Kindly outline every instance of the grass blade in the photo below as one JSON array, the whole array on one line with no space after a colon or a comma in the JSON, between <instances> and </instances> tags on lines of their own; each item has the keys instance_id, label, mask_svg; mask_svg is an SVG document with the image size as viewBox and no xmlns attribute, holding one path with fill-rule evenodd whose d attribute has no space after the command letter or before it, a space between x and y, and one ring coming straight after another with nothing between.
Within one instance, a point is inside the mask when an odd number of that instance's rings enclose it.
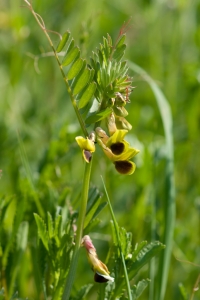
<instances>
[{"instance_id":1,"label":"grass blade","mask_svg":"<svg viewBox=\"0 0 200 300\"><path fill-rule=\"evenodd\" d=\"M152 78L140 67L132 62L129 62L130 69L131 69L138 74L144 78L150 86L154 94L160 113L162 119L165 136L166 142L167 153L166 170L166 182L168 193L168 199L165 212L165 230L163 239L163 243L167 246L161 255L160 262L159 278L160 282L159 287L159 291L157 299L162 300L164 299L166 289L169 270L171 255L173 241L173 237L175 222L175 213L176 209L175 202L175 194L174 171L174 158L173 135L173 126L171 110L168 102L161 90Z\"/></svg>"}]
</instances>

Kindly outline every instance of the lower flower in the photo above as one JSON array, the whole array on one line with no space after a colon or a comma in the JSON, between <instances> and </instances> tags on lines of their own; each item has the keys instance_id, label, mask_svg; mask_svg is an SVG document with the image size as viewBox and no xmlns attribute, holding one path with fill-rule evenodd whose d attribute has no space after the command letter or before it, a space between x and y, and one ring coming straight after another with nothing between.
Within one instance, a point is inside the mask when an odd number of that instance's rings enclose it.
<instances>
[{"instance_id":1,"label":"lower flower","mask_svg":"<svg viewBox=\"0 0 200 300\"><path fill-rule=\"evenodd\" d=\"M101 283L105 282L110 281L114 282L114 278L109 275L110 273L106 265L100 261L97 255L96 250L93 244L91 239L90 239L89 235L85 235L82 240L82 246L84 246L87 252L87 254L88 260L95 274L94 276L94 280L97 282Z\"/></svg>"}]
</instances>

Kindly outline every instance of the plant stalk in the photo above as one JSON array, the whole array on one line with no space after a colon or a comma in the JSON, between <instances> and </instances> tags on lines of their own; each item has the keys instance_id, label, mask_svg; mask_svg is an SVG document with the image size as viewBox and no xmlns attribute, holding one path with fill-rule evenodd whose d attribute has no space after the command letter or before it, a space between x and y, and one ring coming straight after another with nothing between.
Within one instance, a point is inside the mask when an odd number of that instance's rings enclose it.
<instances>
[{"instance_id":1,"label":"plant stalk","mask_svg":"<svg viewBox=\"0 0 200 300\"><path fill-rule=\"evenodd\" d=\"M127 270L126 268L124 256L122 252L120 240L118 224L115 218L115 217L111 204L106 188L105 184L103 180L102 175L101 177L103 184L106 195L108 201L108 205L109 207L110 213L112 217L115 229L117 237L119 249L120 249L120 253L123 266L125 279L126 283L127 291L128 295L128 299L131 300L132 300L132 297L130 285Z\"/></svg>"},{"instance_id":2,"label":"plant stalk","mask_svg":"<svg viewBox=\"0 0 200 300\"><path fill-rule=\"evenodd\" d=\"M71 89L67 79L63 70L63 68L56 51L54 47L53 43L48 33L43 20L42 19L40 15L35 12L31 4L28 0L24 0L28 7L31 12L36 20L38 24L43 31L46 36L53 51L58 64L63 78L67 89L67 91L70 97L71 101L72 104L77 117L81 128L83 132L86 137L88 136L88 133L83 120L80 113L76 103L76 101L73 95L73 93ZM55 31L54 33L56 33Z\"/></svg>"},{"instance_id":3,"label":"plant stalk","mask_svg":"<svg viewBox=\"0 0 200 300\"><path fill-rule=\"evenodd\" d=\"M73 283L74 283L75 276L78 262L79 252L81 244L83 230L84 228L84 223L87 205L88 195L90 180L92 162L91 160L89 164L85 162L85 169L83 181L83 185L81 199L80 207L77 225L77 229L75 245L74 251L72 259L70 266L68 275L65 286L63 295L62 300L67 300L69 299Z\"/></svg>"}]
</instances>

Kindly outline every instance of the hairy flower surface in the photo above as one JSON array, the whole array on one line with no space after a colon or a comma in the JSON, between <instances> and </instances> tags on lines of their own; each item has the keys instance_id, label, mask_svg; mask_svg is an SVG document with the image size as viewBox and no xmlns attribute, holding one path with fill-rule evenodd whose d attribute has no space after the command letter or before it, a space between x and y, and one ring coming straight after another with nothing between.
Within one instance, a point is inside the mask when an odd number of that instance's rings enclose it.
<instances>
[{"instance_id":1,"label":"hairy flower surface","mask_svg":"<svg viewBox=\"0 0 200 300\"><path fill-rule=\"evenodd\" d=\"M81 136L77 136L75 139L82 151L82 154L84 159L88 164L91 160L92 156L92 154L95 150L95 146L94 142L95 138L93 133L88 137L90 138L84 138Z\"/></svg>"},{"instance_id":2,"label":"hairy flower surface","mask_svg":"<svg viewBox=\"0 0 200 300\"><path fill-rule=\"evenodd\" d=\"M99 127L97 127L96 130L97 136L97 140L106 155L114 164L116 169L119 173L124 174L131 175L135 170L136 166L130 159L135 156L140 151L135 148L131 147L130 146L128 142L124 140L125 135L127 134L128 130L119 130L117 129L110 137Z\"/></svg>"},{"instance_id":3,"label":"hairy flower surface","mask_svg":"<svg viewBox=\"0 0 200 300\"><path fill-rule=\"evenodd\" d=\"M106 265L100 261L97 255L96 250L93 244L91 239L90 239L89 235L85 235L82 240L82 246L84 246L87 252L87 254L88 260L95 274L94 276L94 280L97 282L101 283L109 281L114 281L114 278L109 275L110 273Z\"/></svg>"}]
</instances>

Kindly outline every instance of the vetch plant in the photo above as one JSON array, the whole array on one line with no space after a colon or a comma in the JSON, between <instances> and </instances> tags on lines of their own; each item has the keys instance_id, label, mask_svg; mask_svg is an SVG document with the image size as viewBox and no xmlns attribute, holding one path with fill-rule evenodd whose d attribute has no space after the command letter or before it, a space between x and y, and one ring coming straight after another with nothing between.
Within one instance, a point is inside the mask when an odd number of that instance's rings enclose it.
<instances>
[{"instance_id":1,"label":"vetch plant","mask_svg":"<svg viewBox=\"0 0 200 300\"><path fill-rule=\"evenodd\" d=\"M126 119L128 112L127 105L130 101L129 97L133 89L132 80L128 73L129 69L127 63L123 58L126 49L125 38L125 27L122 28L115 44L109 36L104 37L103 41L87 63L81 56L81 52L71 35L69 30L65 32L63 36L47 29L42 17L35 12L30 1L24 0L27 8L31 11L35 19L47 38L57 62L78 121L82 132L82 136L77 136L76 141L81 150L84 163L84 171L78 212L69 204L68 208L65 203L57 207L55 213L46 212L45 207L42 207L35 193L31 196L36 198L38 212L34 214L39 239L37 247L32 249L32 253L43 262L39 275L42 282L42 297L38 291L38 298L51 299L55 300L82 299L88 295L91 289L96 289L97 298L102 300L127 299L138 299L149 283L149 279L144 279L135 284L135 277L139 270L165 247L162 243L156 241L149 244L142 242L133 248L132 241L132 234L119 225L116 220L105 184L103 183L107 201L103 202L99 191L91 185L91 177L92 163L95 158L95 152L97 145L102 149L106 159L113 163L117 172L124 175L131 175L135 172L136 164L131 160L140 152L126 141L125 137L133 127ZM111 229L112 241L107 258L107 263L102 262L99 258L90 236L94 224L98 225L97 215L105 208L107 204L111 218ZM81 246L85 247L88 259L94 273L94 279L99 285L93 283L79 287L77 293L73 290ZM28 235L28 227L26 222L21 225L22 218L17 218L15 230L19 230L18 238ZM60 35L60 41L56 47L53 43L49 33ZM11 296L14 288L14 277L7 295ZM27 240L25 237L21 251L25 249L27 244ZM64 191L63 197L67 194L72 197L71 191ZM8 253L3 260L6 267ZM30 181L27 185L27 194L29 191ZM11 245L6 252L9 253Z\"/></svg>"}]
</instances>

